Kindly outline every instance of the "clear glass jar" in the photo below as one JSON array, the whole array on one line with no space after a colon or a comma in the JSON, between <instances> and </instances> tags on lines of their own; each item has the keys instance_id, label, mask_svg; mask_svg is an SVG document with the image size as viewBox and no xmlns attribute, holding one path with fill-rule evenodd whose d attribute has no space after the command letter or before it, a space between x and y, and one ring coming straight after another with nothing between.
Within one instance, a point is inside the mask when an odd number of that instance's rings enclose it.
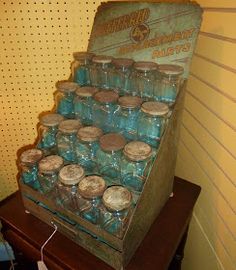
<instances>
[{"instance_id":1,"label":"clear glass jar","mask_svg":"<svg viewBox=\"0 0 236 270\"><path fill-rule=\"evenodd\" d=\"M21 153L19 160L19 165L21 169L21 179L23 180L24 184L26 184L37 190L40 189L40 184L38 180L38 162L42 159L43 155L43 153L41 150L37 149L28 149L30 150L25 150L25 151Z\"/></svg>"},{"instance_id":2,"label":"clear glass jar","mask_svg":"<svg viewBox=\"0 0 236 270\"><path fill-rule=\"evenodd\" d=\"M84 178L79 182L78 187L78 192L81 196L81 203L80 214L83 218L96 225L100 224L100 214L101 198L106 188L106 186L105 182L103 178L95 175L91 175Z\"/></svg>"},{"instance_id":3,"label":"clear glass jar","mask_svg":"<svg viewBox=\"0 0 236 270\"><path fill-rule=\"evenodd\" d=\"M59 124L58 131L56 138L57 142L58 153L65 161L74 163L76 160L75 146L77 138L77 133L80 127L82 127L82 126L79 120L64 120Z\"/></svg>"},{"instance_id":4,"label":"clear glass jar","mask_svg":"<svg viewBox=\"0 0 236 270\"><path fill-rule=\"evenodd\" d=\"M80 165L74 164L70 165L68 165L62 168L59 172L57 184L57 191L59 199L58 202L60 204L67 209L68 209L74 212L79 211L79 199L77 190L78 188L78 184L84 177L85 176L83 168Z\"/></svg>"},{"instance_id":5,"label":"clear glass jar","mask_svg":"<svg viewBox=\"0 0 236 270\"><path fill-rule=\"evenodd\" d=\"M126 142L125 138L121 135L116 133L109 133L102 136L99 141L99 149L97 150L96 157L98 168L98 172L103 176L106 181L108 186L114 184L120 184L121 171L120 166L122 151L126 143Z\"/></svg>"},{"instance_id":6,"label":"clear glass jar","mask_svg":"<svg viewBox=\"0 0 236 270\"><path fill-rule=\"evenodd\" d=\"M90 69L90 73L91 83L92 86L100 88L109 89L109 87L110 89L108 75L109 77L109 72L112 66L112 61L113 57L108 56L104 56L100 55L101 56L94 56L92 59L92 65Z\"/></svg>"},{"instance_id":7,"label":"clear glass jar","mask_svg":"<svg viewBox=\"0 0 236 270\"><path fill-rule=\"evenodd\" d=\"M91 81L90 80L90 73L91 61L94 55L93 53L85 52L75 52L74 54L73 52L74 60L71 66L71 72L72 78L70 79L76 83L81 86L86 86L90 85Z\"/></svg>"},{"instance_id":8,"label":"clear glass jar","mask_svg":"<svg viewBox=\"0 0 236 270\"><path fill-rule=\"evenodd\" d=\"M47 155L54 154L57 152L56 135L58 131L58 126L60 122L64 120L63 116L62 116L58 114L49 113L39 117L38 134L37 142L36 143L38 148L42 150L43 150L44 154Z\"/></svg>"},{"instance_id":9,"label":"clear glass jar","mask_svg":"<svg viewBox=\"0 0 236 270\"><path fill-rule=\"evenodd\" d=\"M117 101L119 97L119 96L116 92L112 91L100 91L94 95L93 116L93 125L94 125L102 129L105 133L113 131L112 130L112 121L114 112L118 109L118 106Z\"/></svg>"},{"instance_id":10,"label":"clear glass jar","mask_svg":"<svg viewBox=\"0 0 236 270\"><path fill-rule=\"evenodd\" d=\"M59 115L60 114L66 118L70 118L68 119L74 118L74 102L75 92L78 86L76 83L67 81L58 81L56 84L57 91L55 93L55 101L56 111Z\"/></svg>"},{"instance_id":11,"label":"clear glass jar","mask_svg":"<svg viewBox=\"0 0 236 270\"><path fill-rule=\"evenodd\" d=\"M42 189L42 192L46 194L50 197L55 199L56 195L56 184L58 180L58 174L63 165L63 161L62 157L55 155L50 155L41 159L38 166L39 170L38 178Z\"/></svg>"},{"instance_id":12,"label":"clear glass jar","mask_svg":"<svg viewBox=\"0 0 236 270\"><path fill-rule=\"evenodd\" d=\"M81 87L83 88L78 88L76 92L76 96L74 102L74 106L75 118L78 119L78 117L81 121L83 125L92 125L92 114L93 100L93 96L97 91L98 93L98 89L93 87Z\"/></svg>"},{"instance_id":13,"label":"clear glass jar","mask_svg":"<svg viewBox=\"0 0 236 270\"><path fill-rule=\"evenodd\" d=\"M85 169L86 173L86 175L91 174L96 174L97 172L96 153L99 147L99 139L102 135L102 130L96 127L92 126L86 126L88 127L84 127L80 128L77 134L77 141L75 147L77 164L78 162Z\"/></svg>"},{"instance_id":14,"label":"clear glass jar","mask_svg":"<svg viewBox=\"0 0 236 270\"><path fill-rule=\"evenodd\" d=\"M131 89L132 95L137 95L141 97L144 101L147 101L152 99L154 94L154 88L156 80L156 73L158 65L156 63L152 62L151 62L140 61L135 63L133 67L134 69L130 77L131 85Z\"/></svg>"},{"instance_id":15,"label":"clear glass jar","mask_svg":"<svg viewBox=\"0 0 236 270\"><path fill-rule=\"evenodd\" d=\"M114 68L110 69L109 76L109 82L110 88L115 90L121 95L129 94L130 86L130 76L132 68L132 66L134 62L132 59L122 58L116 58L118 59L113 59L112 63Z\"/></svg>"},{"instance_id":16,"label":"clear glass jar","mask_svg":"<svg viewBox=\"0 0 236 270\"><path fill-rule=\"evenodd\" d=\"M131 206L132 202L132 196L128 189L124 187L120 186L113 186L106 189L104 193L102 198L103 206L101 209L101 221L100 223L102 228L112 234L119 238L122 238L127 228L129 220L132 210Z\"/></svg>"},{"instance_id":17,"label":"clear glass jar","mask_svg":"<svg viewBox=\"0 0 236 270\"><path fill-rule=\"evenodd\" d=\"M124 96L119 98L118 102L119 106L120 106L118 110L115 111L113 118L113 124L114 132L116 132L120 133L128 140L136 140L137 138L137 122L141 104L142 103L142 99L138 97L132 96Z\"/></svg>"},{"instance_id":18,"label":"clear glass jar","mask_svg":"<svg viewBox=\"0 0 236 270\"><path fill-rule=\"evenodd\" d=\"M152 101L154 102L146 102L142 104L141 108L141 112L139 116L138 123L138 130L137 128L138 139L147 143L152 146L156 148L159 146L160 140L165 128L167 118L169 110L168 106L164 103L158 102Z\"/></svg>"}]
</instances>

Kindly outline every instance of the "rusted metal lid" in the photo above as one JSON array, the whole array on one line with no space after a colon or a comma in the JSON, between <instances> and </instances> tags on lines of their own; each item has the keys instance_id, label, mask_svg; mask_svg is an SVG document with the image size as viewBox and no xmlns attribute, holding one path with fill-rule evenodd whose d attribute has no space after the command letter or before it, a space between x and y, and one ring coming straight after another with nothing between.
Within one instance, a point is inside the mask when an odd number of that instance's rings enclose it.
<instances>
[{"instance_id":1,"label":"rusted metal lid","mask_svg":"<svg viewBox=\"0 0 236 270\"><path fill-rule=\"evenodd\" d=\"M152 101L148 102L144 102L141 107L141 110L146 113L155 116L162 116L166 115L169 111L169 110L168 106L164 103L159 102L155 101Z\"/></svg>"},{"instance_id":2,"label":"rusted metal lid","mask_svg":"<svg viewBox=\"0 0 236 270\"><path fill-rule=\"evenodd\" d=\"M137 70L144 71L148 71L157 70L158 66L155 62L143 61L139 61L134 64L134 68Z\"/></svg>"},{"instance_id":3,"label":"rusted metal lid","mask_svg":"<svg viewBox=\"0 0 236 270\"><path fill-rule=\"evenodd\" d=\"M113 59L113 57L109 56L101 55L97 55L99 56L95 56L92 58L92 62L96 63L100 63L104 64L111 63Z\"/></svg>"},{"instance_id":4,"label":"rusted metal lid","mask_svg":"<svg viewBox=\"0 0 236 270\"><path fill-rule=\"evenodd\" d=\"M117 59L113 59L112 62L114 65L115 66L119 68L120 67L125 67L127 68L132 66L134 62L134 60L127 58L115 58Z\"/></svg>"},{"instance_id":5,"label":"rusted metal lid","mask_svg":"<svg viewBox=\"0 0 236 270\"><path fill-rule=\"evenodd\" d=\"M41 124L45 126L50 127L58 126L60 122L64 120L64 117L61 115L59 114L50 113L46 114L42 116L40 116L39 120Z\"/></svg>"},{"instance_id":6,"label":"rusted metal lid","mask_svg":"<svg viewBox=\"0 0 236 270\"><path fill-rule=\"evenodd\" d=\"M77 119L78 120L70 119L69 120L65 120L61 122L60 123L58 127L58 128L61 132L71 134L69 133L74 133L78 132L79 128L83 127L82 126L81 122Z\"/></svg>"},{"instance_id":7,"label":"rusted metal lid","mask_svg":"<svg viewBox=\"0 0 236 270\"><path fill-rule=\"evenodd\" d=\"M43 152L41 150L34 148L30 149L29 149L21 153L20 158L20 162L27 164L33 165L34 164L38 162L43 156Z\"/></svg>"},{"instance_id":8,"label":"rusted metal lid","mask_svg":"<svg viewBox=\"0 0 236 270\"><path fill-rule=\"evenodd\" d=\"M123 149L126 143L126 142L125 138L121 135L117 133L109 133L100 137L100 141L99 139L101 149L105 151L117 151Z\"/></svg>"},{"instance_id":9,"label":"rusted metal lid","mask_svg":"<svg viewBox=\"0 0 236 270\"><path fill-rule=\"evenodd\" d=\"M71 185L78 184L80 180L81 180L84 178L85 174L84 170L81 166L76 164L71 164L73 165L68 165L62 168L59 173L59 179L63 184L67 185Z\"/></svg>"},{"instance_id":10,"label":"rusted metal lid","mask_svg":"<svg viewBox=\"0 0 236 270\"><path fill-rule=\"evenodd\" d=\"M134 96L122 96L124 97L120 97L118 100L119 105L124 108L135 108L140 107L140 106L142 103L142 99L140 97Z\"/></svg>"},{"instance_id":11,"label":"rusted metal lid","mask_svg":"<svg viewBox=\"0 0 236 270\"><path fill-rule=\"evenodd\" d=\"M59 91L64 92L70 93L71 92L75 92L78 86L75 82L67 81L59 81L56 83L56 87Z\"/></svg>"},{"instance_id":12,"label":"rusted metal lid","mask_svg":"<svg viewBox=\"0 0 236 270\"><path fill-rule=\"evenodd\" d=\"M164 64L162 64L158 66L158 70L159 72L169 76L170 75L176 76L181 75L184 73L184 68L182 66L176 65Z\"/></svg>"},{"instance_id":13,"label":"rusted metal lid","mask_svg":"<svg viewBox=\"0 0 236 270\"><path fill-rule=\"evenodd\" d=\"M103 133L101 129L93 126L86 126L88 127L84 127L80 128L77 134L77 137L81 140L87 142L91 142L96 141L101 137Z\"/></svg>"},{"instance_id":14,"label":"rusted metal lid","mask_svg":"<svg viewBox=\"0 0 236 270\"><path fill-rule=\"evenodd\" d=\"M77 87L76 94L77 96L82 97L89 97L93 96L97 91L98 93L98 88L92 87L79 87L78 89Z\"/></svg>"},{"instance_id":15,"label":"rusted metal lid","mask_svg":"<svg viewBox=\"0 0 236 270\"><path fill-rule=\"evenodd\" d=\"M104 90L102 91L100 91L95 94L94 97L95 100L101 103L109 103L116 102L118 100L119 96L115 91L107 90L109 91Z\"/></svg>"},{"instance_id":16,"label":"rusted metal lid","mask_svg":"<svg viewBox=\"0 0 236 270\"><path fill-rule=\"evenodd\" d=\"M63 165L63 158L57 155L51 155L46 157L41 160L40 159L39 166L39 171L46 174L50 174L59 171Z\"/></svg>"},{"instance_id":17,"label":"rusted metal lid","mask_svg":"<svg viewBox=\"0 0 236 270\"><path fill-rule=\"evenodd\" d=\"M110 186L112 187L107 188L104 193L102 199L103 203L109 210L114 211L121 211L126 209L130 207L132 202L132 196L130 192L127 188L120 186Z\"/></svg>"},{"instance_id":18,"label":"rusted metal lid","mask_svg":"<svg viewBox=\"0 0 236 270\"><path fill-rule=\"evenodd\" d=\"M94 57L94 53L87 52L83 51L85 52L74 52L73 55L74 59L77 60L83 60L87 59L90 60Z\"/></svg>"},{"instance_id":19,"label":"rusted metal lid","mask_svg":"<svg viewBox=\"0 0 236 270\"><path fill-rule=\"evenodd\" d=\"M146 143L139 141L133 141L127 144L126 144L123 151L125 156L127 156L130 160L135 161L140 161L144 160L148 158L152 155L152 148Z\"/></svg>"},{"instance_id":20,"label":"rusted metal lid","mask_svg":"<svg viewBox=\"0 0 236 270\"><path fill-rule=\"evenodd\" d=\"M78 189L79 194L80 194L84 197L90 199L102 196L106 188L105 180L103 178L96 175L91 175L84 178L79 182Z\"/></svg>"}]
</instances>

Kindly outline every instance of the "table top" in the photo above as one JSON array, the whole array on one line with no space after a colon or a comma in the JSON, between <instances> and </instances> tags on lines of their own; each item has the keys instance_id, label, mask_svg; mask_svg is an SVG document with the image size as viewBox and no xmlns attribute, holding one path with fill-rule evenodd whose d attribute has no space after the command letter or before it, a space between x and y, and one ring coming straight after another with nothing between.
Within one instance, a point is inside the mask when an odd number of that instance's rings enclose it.
<instances>
[{"instance_id":1,"label":"table top","mask_svg":"<svg viewBox=\"0 0 236 270\"><path fill-rule=\"evenodd\" d=\"M137 270L146 269L150 270L159 269L167 269L170 262L183 236L191 218L192 210L200 192L200 187L196 185L179 178L175 177L174 186L174 196L169 199L163 208L161 212L151 227L137 251L126 268L128 270ZM40 260L39 251L41 246L53 231L53 228L30 214L25 213L23 204L21 198L20 192L18 191L0 203L0 220L2 221L7 240L11 243L17 244L20 240L31 246L32 255L32 259ZM94 269L105 270L111 270L112 268L102 261L58 232L57 232L44 249L45 259L46 264L48 263L55 269L71 269L90 270Z\"/></svg>"}]
</instances>

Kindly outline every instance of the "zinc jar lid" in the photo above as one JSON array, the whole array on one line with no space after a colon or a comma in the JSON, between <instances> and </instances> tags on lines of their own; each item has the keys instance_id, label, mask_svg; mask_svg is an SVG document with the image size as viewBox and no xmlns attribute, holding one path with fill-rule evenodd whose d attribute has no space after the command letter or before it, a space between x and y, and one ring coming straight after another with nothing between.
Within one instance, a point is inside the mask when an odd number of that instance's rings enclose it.
<instances>
[{"instance_id":1,"label":"zinc jar lid","mask_svg":"<svg viewBox=\"0 0 236 270\"><path fill-rule=\"evenodd\" d=\"M74 52L73 55L74 59L77 60L83 60L87 59L90 60L94 57L94 53L87 52L83 51L85 52Z\"/></svg>"},{"instance_id":2,"label":"zinc jar lid","mask_svg":"<svg viewBox=\"0 0 236 270\"><path fill-rule=\"evenodd\" d=\"M162 64L158 66L158 71L163 74L168 76L171 75L175 76L182 75L184 71L184 68L182 66L176 65L164 64Z\"/></svg>"},{"instance_id":3,"label":"zinc jar lid","mask_svg":"<svg viewBox=\"0 0 236 270\"><path fill-rule=\"evenodd\" d=\"M96 141L101 137L103 133L101 129L94 126L88 126L80 128L77 134L77 137L81 140L87 142L91 142Z\"/></svg>"},{"instance_id":4,"label":"zinc jar lid","mask_svg":"<svg viewBox=\"0 0 236 270\"><path fill-rule=\"evenodd\" d=\"M71 164L73 165L68 165L62 168L59 172L59 179L63 184L67 185L71 185L78 184L80 180L81 180L84 178L85 174L84 170L81 166L76 164Z\"/></svg>"},{"instance_id":5,"label":"zinc jar lid","mask_svg":"<svg viewBox=\"0 0 236 270\"><path fill-rule=\"evenodd\" d=\"M122 96L124 97L120 97L118 100L119 105L124 108L135 108L140 107L140 106L142 103L142 99L140 97L134 96Z\"/></svg>"},{"instance_id":6,"label":"zinc jar lid","mask_svg":"<svg viewBox=\"0 0 236 270\"><path fill-rule=\"evenodd\" d=\"M126 144L123 151L125 156L127 156L130 160L135 161L140 161L145 160L151 156L152 154L152 148L146 143L139 141L133 141L127 144Z\"/></svg>"},{"instance_id":7,"label":"zinc jar lid","mask_svg":"<svg viewBox=\"0 0 236 270\"><path fill-rule=\"evenodd\" d=\"M95 94L94 97L95 100L101 103L109 103L116 102L118 100L119 96L115 91L109 90L107 91L103 90L105 91L100 91Z\"/></svg>"},{"instance_id":8,"label":"zinc jar lid","mask_svg":"<svg viewBox=\"0 0 236 270\"><path fill-rule=\"evenodd\" d=\"M155 62L143 61L139 61L134 64L134 68L137 70L144 71L148 71L157 70L158 66Z\"/></svg>"},{"instance_id":9,"label":"zinc jar lid","mask_svg":"<svg viewBox=\"0 0 236 270\"><path fill-rule=\"evenodd\" d=\"M37 163L43 156L43 152L39 149L33 148L31 149L25 150L25 151L21 153L20 157L20 161L23 163L28 164L33 164Z\"/></svg>"},{"instance_id":10,"label":"zinc jar lid","mask_svg":"<svg viewBox=\"0 0 236 270\"><path fill-rule=\"evenodd\" d=\"M71 134L69 133L74 133L78 132L79 128L83 127L82 126L81 122L79 120L69 119L70 120L65 120L61 122L60 123L58 128L61 132Z\"/></svg>"},{"instance_id":11,"label":"zinc jar lid","mask_svg":"<svg viewBox=\"0 0 236 270\"><path fill-rule=\"evenodd\" d=\"M84 197L90 199L102 196L106 188L105 180L103 178L96 175L91 175L84 178L79 182L78 189L79 194L80 194Z\"/></svg>"},{"instance_id":12,"label":"zinc jar lid","mask_svg":"<svg viewBox=\"0 0 236 270\"><path fill-rule=\"evenodd\" d=\"M40 161L38 167L40 172L48 174L52 173L57 172L60 170L63 165L63 158L57 155L51 155L46 157L41 160Z\"/></svg>"},{"instance_id":13,"label":"zinc jar lid","mask_svg":"<svg viewBox=\"0 0 236 270\"><path fill-rule=\"evenodd\" d=\"M134 62L134 60L127 58L115 58L117 59L113 59L112 62L114 65L115 66L119 68L120 67L125 67L127 68L132 66Z\"/></svg>"},{"instance_id":14,"label":"zinc jar lid","mask_svg":"<svg viewBox=\"0 0 236 270\"><path fill-rule=\"evenodd\" d=\"M113 58L114 57L102 55L97 55L99 56L95 56L92 58L92 62L97 63L107 64L112 62Z\"/></svg>"},{"instance_id":15,"label":"zinc jar lid","mask_svg":"<svg viewBox=\"0 0 236 270\"><path fill-rule=\"evenodd\" d=\"M98 89L94 87L79 87L78 89L77 87L76 94L77 96L82 97L90 97L94 95L94 94L98 92Z\"/></svg>"},{"instance_id":16,"label":"zinc jar lid","mask_svg":"<svg viewBox=\"0 0 236 270\"><path fill-rule=\"evenodd\" d=\"M155 116L162 116L166 115L169 111L169 110L168 106L164 103L159 102L155 101L152 101L148 102L144 102L141 107L141 110L146 113Z\"/></svg>"},{"instance_id":17,"label":"zinc jar lid","mask_svg":"<svg viewBox=\"0 0 236 270\"><path fill-rule=\"evenodd\" d=\"M41 124L45 126L50 127L58 126L60 122L64 120L64 117L61 115L59 114L49 113L39 117L39 120Z\"/></svg>"},{"instance_id":18,"label":"zinc jar lid","mask_svg":"<svg viewBox=\"0 0 236 270\"><path fill-rule=\"evenodd\" d=\"M126 209L130 207L132 202L132 196L130 192L127 188L120 186L110 186L112 187L107 188L104 193L102 199L103 203L109 210L114 211L121 211Z\"/></svg>"},{"instance_id":19,"label":"zinc jar lid","mask_svg":"<svg viewBox=\"0 0 236 270\"><path fill-rule=\"evenodd\" d=\"M56 83L56 87L59 91L68 93L75 92L78 86L75 82L65 81L59 81Z\"/></svg>"},{"instance_id":20,"label":"zinc jar lid","mask_svg":"<svg viewBox=\"0 0 236 270\"><path fill-rule=\"evenodd\" d=\"M101 149L105 151L117 151L123 149L126 143L126 141L124 137L120 134L116 133L109 133L100 137L100 141L99 139Z\"/></svg>"}]
</instances>

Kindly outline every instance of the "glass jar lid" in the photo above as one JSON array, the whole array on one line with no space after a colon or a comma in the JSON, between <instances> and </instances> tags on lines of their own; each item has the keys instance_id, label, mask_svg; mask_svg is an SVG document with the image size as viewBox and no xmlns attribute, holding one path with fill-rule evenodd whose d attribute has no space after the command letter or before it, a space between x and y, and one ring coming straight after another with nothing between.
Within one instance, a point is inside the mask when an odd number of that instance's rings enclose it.
<instances>
[{"instance_id":1,"label":"glass jar lid","mask_svg":"<svg viewBox=\"0 0 236 270\"><path fill-rule=\"evenodd\" d=\"M77 137L81 140L87 142L91 142L96 141L101 137L103 133L101 129L93 126L86 126L88 127L84 127L80 128L77 134Z\"/></svg>"},{"instance_id":2,"label":"glass jar lid","mask_svg":"<svg viewBox=\"0 0 236 270\"><path fill-rule=\"evenodd\" d=\"M76 164L71 164L73 165L68 165L62 168L59 173L59 179L63 184L67 185L71 185L78 184L80 180L81 180L84 178L85 174L84 170L81 166Z\"/></svg>"},{"instance_id":3,"label":"glass jar lid","mask_svg":"<svg viewBox=\"0 0 236 270\"><path fill-rule=\"evenodd\" d=\"M20 162L23 162L21 163L32 165L38 162L43 156L43 152L41 150L34 148L26 150L25 151L21 153L20 158Z\"/></svg>"},{"instance_id":4,"label":"glass jar lid","mask_svg":"<svg viewBox=\"0 0 236 270\"><path fill-rule=\"evenodd\" d=\"M92 62L97 63L107 64L112 62L113 58L114 57L102 55L97 55L99 56L95 56L92 58Z\"/></svg>"},{"instance_id":5,"label":"glass jar lid","mask_svg":"<svg viewBox=\"0 0 236 270\"><path fill-rule=\"evenodd\" d=\"M132 66L134 62L134 60L127 58L115 58L117 59L113 59L112 62L114 65L115 66L119 68L122 67L128 68Z\"/></svg>"},{"instance_id":6,"label":"glass jar lid","mask_svg":"<svg viewBox=\"0 0 236 270\"><path fill-rule=\"evenodd\" d=\"M94 95L94 99L99 102L102 103L112 103L117 101L119 97L119 96L116 92L111 90L107 91L105 90L103 90L98 92Z\"/></svg>"},{"instance_id":7,"label":"glass jar lid","mask_svg":"<svg viewBox=\"0 0 236 270\"><path fill-rule=\"evenodd\" d=\"M82 97L89 97L93 96L97 91L98 93L98 89L94 87L79 87L78 89L77 87L76 94L77 96Z\"/></svg>"},{"instance_id":8,"label":"glass jar lid","mask_svg":"<svg viewBox=\"0 0 236 270\"><path fill-rule=\"evenodd\" d=\"M59 171L63 165L63 158L57 155L51 155L46 157L41 160L40 161L38 167L39 167L39 171L46 174L50 174Z\"/></svg>"},{"instance_id":9,"label":"glass jar lid","mask_svg":"<svg viewBox=\"0 0 236 270\"><path fill-rule=\"evenodd\" d=\"M69 120L65 120L61 122L60 123L58 127L58 128L61 132L71 134L69 133L74 133L78 132L79 128L83 127L82 126L81 122L77 119L78 120L70 119Z\"/></svg>"},{"instance_id":10,"label":"glass jar lid","mask_svg":"<svg viewBox=\"0 0 236 270\"><path fill-rule=\"evenodd\" d=\"M99 139L101 149L105 151L117 151L123 149L126 143L126 141L124 137L120 134L116 133L109 133L100 137L100 141Z\"/></svg>"},{"instance_id":11,"label":"glass jar lid","mask_svg":"<svg viewBox=\"0 0 236 270\"><path fill-rule=\"evenodd\" d=\"M158 66L155 62L143 61L139 61L135 63L134 66L135 69L141 71L150 71L157 70Z\"/></svg>"},{"instance_id":12,"label":"glass jar lid","mask_svg":"<svg viewBox=\"0 0 236 270\"><path fill-rule=\"evenodd\" d=\"M107 208L112 211L121 211L127 209L131 206L132 200L132 196L130 192L127 188L120 186L112 186L108 188L107 188L104 193L102 199L103 203L106 207Z\"/></svg>"},{"instance_id":13,"label":"glass jar lid","mask_svg":"<svg viewBox=\"0 0 236 270\"><path fill-rule=\"evenodd\" d=\"M141 110L146 113L155 116L163 116L167 114L168 114L169 110L168 106L164 103L159 102L155 101L150 101L148 102L144 102L141 107Z\"/></svg>"},{"instance_id":14,"label":"glass jar lid","mask_svg":"<svg viewBox=\"0 0 236 270\"><path fill-rule=\"evenodd\" d=\"M58 81L56 84L56 88L60 91L62 92L69 93L75 92L78 86L75 82L65 81Z\"/></svg>"},{"instance_id":15,"label":"glass jar lid","mask_svg":"<svg viewBox=\"0 0 236 270\"><path fill-rule=\"evenodd\" d=\"M44 115L43 115L39 117L39 120L41 124L45 126L50 127L58 126L60 122L64 120L64 117L61 115L59 114L49 113Z\"/></svg>"},{"instance_id":16,"label":"glass jar lid","mask_svg":"<svg viewBox=\"0 0 236 270\"><path fill-rule=\"evenodd\" d=\"M96 175L91 175L84 178L79 182L78 189L79 194L86 198L91 199L102 196L106 188L105 180L103 178Z\"/></svg>"},{"instance_id":17,"label":"glass jar lid","mask_svg":"<svg viewBox=\"0 0 236 270\"><path fill-rule=\"evenodd\" d=\"M152 154L152 148L146 143L139 141L133 141L125 145L123 152L125 156L127 156L130 160L135 161L140 161L145 160L151 156Z\"/></svg>"},{"instance_id":18,"label":"glass jar lid","mask_svg":"<svg viewBox=\"0 0 236 270\"><path fill-rule=\"evenodd\" d=\"M80 61L78 60L83 60L87 59L90 60L94 57L94 53L87 52L83 51L85 52L74 52L73 55L74 59Z\"/></svg>"},{"instance_id":19,"label":"glass jar lid","mask_svg":"<svg viewBox=\"0 0 236 270\"><path fill-rule=\"evenodd\" d=\"M122 96L124 97L120 97L118 100L119 105L123 108L135 108L140 107L140 106L142 103L142 99L140 97L134 96Z\"/></svg>"},{"instance_id":20,"label":"glass jar lid","mask_svg":"<svg viewBox=\"0 0 236 270\"><path fill-rule=\"evenodd\" d=\"M185 69L181 66L177 65L164 64L160 64L162 65L158 65L158 71L164 75L171 76L179 76L183 74L184 70Z\"/></svg>"}]
</instances>

